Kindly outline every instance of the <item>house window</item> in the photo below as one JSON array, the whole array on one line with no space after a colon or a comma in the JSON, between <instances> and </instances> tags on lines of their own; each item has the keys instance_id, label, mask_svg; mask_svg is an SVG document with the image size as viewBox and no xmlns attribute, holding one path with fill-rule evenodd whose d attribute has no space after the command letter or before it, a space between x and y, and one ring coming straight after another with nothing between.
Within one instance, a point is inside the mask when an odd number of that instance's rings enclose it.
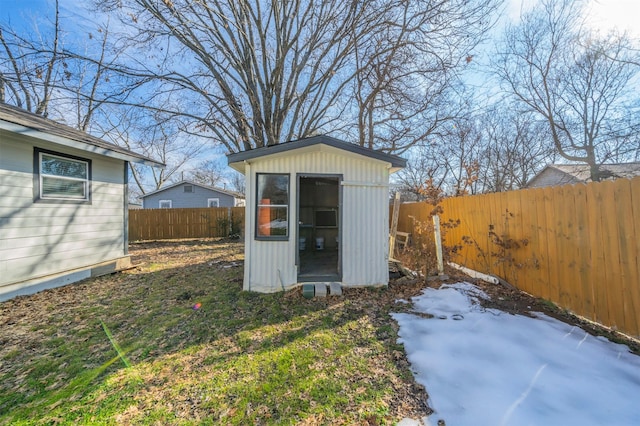
<instances>
[{"instance_id":1,"label":"house window","mask_svg":"<svg viewBox=\"0 0 640 426\"><path fill-rule=\"evenodd\" d=\"M187 193L192 193L194 192L193 187L192 185L186 185L182 188L184 188L184 192Z\"/></svg>"},{"instance_id":2,"label":"house window","mask_svg":"<svg viewBox=\"0 0 640 426\"><path fill-rule=\"evenodd\" d=\"M285 174L257 174L257 223L256 239L277 239L284 240L288 239L289 217L288 213L289 207L289 175Z\"/></svg>"},{"instance_id":3,"label":"house window","mask_svg":"<svg viewBox=\"0 0 640 426\"><path fill-rule=\"evenodd\" d=\"M209 198L208 201L208 207L219 207L219 198Z\"/></svg>"},{"instance_id":4,"label":"house window","mask_svg":"<svg viewBox=\"0 0 640 426\"><path fill-rule=\"evenodd\" d=\"M159 208L172 208L172 200L160 200L159 203Z\"/></svg>"},{"instance_id":5,"label":"house window","mask_svg":"<svg viewBox=\"0 0 640 426\"><path fill-rule=\"evenodd\" d=\"M44 200L56 200L82 202L90 201L91 161L86 159L36 149L36 160L38 193L36 195L37 199Z\"/></svg>"}]
</instances>

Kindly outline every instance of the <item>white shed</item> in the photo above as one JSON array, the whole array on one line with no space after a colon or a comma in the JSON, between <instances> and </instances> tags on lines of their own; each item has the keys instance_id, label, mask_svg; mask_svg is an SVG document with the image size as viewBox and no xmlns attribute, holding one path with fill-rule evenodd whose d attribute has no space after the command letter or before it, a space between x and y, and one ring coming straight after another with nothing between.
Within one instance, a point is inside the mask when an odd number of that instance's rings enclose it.
<instances>
[{"instance_id":1,"label":"white shed","mask_svg":"<svg viewBox=\"0 0 640 426\"><path fill-rule=\"evenodd\" d=\"M299 140L228 155L228 164L246 176L245 255L244 290L262 292L274 292L310 282L336 282L347 287L388 285L389 176L406 165L406 161L399 157L365 148L326 136L316 136Z\"/></svg>"}]
</instances>

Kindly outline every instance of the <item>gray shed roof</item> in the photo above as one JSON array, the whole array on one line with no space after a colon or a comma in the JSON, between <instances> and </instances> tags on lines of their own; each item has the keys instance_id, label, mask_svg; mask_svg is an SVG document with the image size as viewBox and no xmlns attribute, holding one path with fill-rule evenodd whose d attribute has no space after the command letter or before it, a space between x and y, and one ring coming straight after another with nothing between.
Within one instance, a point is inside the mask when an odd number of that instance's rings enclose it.
<instances>
[{"instance_id":1,"label":"gray shed roof","mask_svg":"<svg viewBox=\"0 0 640 426\"><path fill-rule=\"evenodd\" d=\"M110 143L81 131L45 118L22 109L0 102L0 128L9 131L70 147L128 161L156 167L164 167L165 165L147 157Z\"/></svg>"},{"instance_id":2,"label":"gray shed roof","mask_svg":"<svg viewBox=\"0 0 640 426\"><path fill-rule=\"evenodd\" d=\"M207 185L200 184L189 180L183 180L176 183L168 185L139 197L141 199L164 191L184 184L197 186L203 188L211 190L237 198L244 199L245 195L240 193Z\"/></svg>"},{"instance_id":3,"label":"gray shed roof","mask_svg":"<svg viewBox=\"0 0 640 426\"><path fill-rule=\"evenodd\" d=\"M406 166L406 159L402 158L398 156L366 148L324 135L320 135L307 138L286 142L279 144L236 153L228 154L227 157L229 164L242 162L248 160L261 157L285 152L318 144L322 144L385 162L391 163L392 167L398 168L402 168Z\"/></svg>"}]
</instances>

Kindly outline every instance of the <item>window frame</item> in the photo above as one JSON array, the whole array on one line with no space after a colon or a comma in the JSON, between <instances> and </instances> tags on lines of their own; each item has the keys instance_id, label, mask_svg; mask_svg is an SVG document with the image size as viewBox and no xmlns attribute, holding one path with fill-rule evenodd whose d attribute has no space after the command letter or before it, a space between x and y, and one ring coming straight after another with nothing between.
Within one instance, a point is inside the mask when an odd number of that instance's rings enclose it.
<instances>
[{"instance_id":1,"label":"window frame","mask_svg":"<svg viewBox=\"0 0 640 426\"><path fill-rule=\"evenodd\" d=\"M291 211L290 207L291 201L291 175L288 173L256 173L255 184L255 207L254 212L255 216L254 239L260 241L288 241L290 237ZM270 204L268 205L260 204L259 193L259 182L261 176L282 176L287 178L287 204ZM286 222L285 235L260 235L259 230L259 217L260 207L271 207L286 208Z\"/></svg>"},{"instance_id":2,"label":"window frame","mask_svg":"<svg viewBox=\"0 0 640 426\"><path fill-rule=\"evenodd\" d=\"M90 159L64 153L34 147L33 164L33 188L34 202L41 203L72 204L91 204L92 196L92 160ZM42 161L43 155L60 158L62 160L84 163L86 167L86 178L76 178L64 176L48 174L42 172ZM56 179L83 182L84 186L85 198L69 197L62 197L43 194L44 185L42 179L48 177Z\"/></svg>"},{"instance_id":3,"label":"window frame","mask_svg":"<svg viewBox=\"0 0 640 426\"><path fill-rule=\"evenodd\" d=\"M207 200L207 204L208 208L215 208L220 207L220 198L208 198ZM211 205L212 200L213 201L215 201L216 205L214 206Z\"/></svg>"},{"instance_id":4,"label":"window frame","mask_svg":"<svg viewBox=\"0 0 640 426\"><path fill-rule=\"evenodd\" d=\"M189 184L183 186L183 192L186 193L195 193L193 185ZM188 189L190 190L187 190Z\"/></svg>"},{"instance_id":5,"label":"window frame","mask_svg":"<svg viewBox=\"0 0 640 426\"><path fill-rule=\"evenodd\" d=\"M158 208L161 209L168 209L172 208L172 200L161 199L158 203ZM167 203L168 201L169 205L168 207L162 207L162 203Z\"/></svg>"}]
</instances>

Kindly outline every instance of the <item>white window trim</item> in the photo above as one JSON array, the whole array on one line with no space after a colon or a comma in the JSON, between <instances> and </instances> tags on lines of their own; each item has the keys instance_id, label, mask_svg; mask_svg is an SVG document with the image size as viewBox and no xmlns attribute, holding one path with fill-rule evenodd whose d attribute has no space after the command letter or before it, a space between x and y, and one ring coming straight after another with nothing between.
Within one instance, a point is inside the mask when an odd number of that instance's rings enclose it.
<instances>
[{"instance_id":1,"label":"white window trim","mask_svg":"<svg viewBox=\"0 0 640 426\"><path fill-rule=\"evenodd\" d=\"M207 206L210 207L220 207L220 199L218 198L208 198L207 202ZM216 205L214 206L211 205L212 202L215 202Z\"/></svg>"},{"instance_id":2,"label":"white window trim","mask_svg":"<svg viewBox=\"0 0 640 426\"><path fill-rule=\"evenodd\" d=\"M172 200L159 200L159 208L172 208ZM162 205L163 203L167 203L169 204L168 207L163 207Z\"/></svg>"},{"instance_id":3,"label":"white window trim","mask_svg":"<svg viewBox=\"0 0 640 426\"><path fill-rule=\"evenodd\" d=\"M90 201L90 196L89 186L90 178L90 166L88 161L78 159L61 155L54 154L47 152L38 152L39 170L38 169L39 188L39 198L45 200L58 200L81 201ZM58 158L65 161L70 161L84 164L86 169L86 178L76 178L44 173L42 170L43 155ZM44 178L47 177L61 180L65 180L77 182L83 182L84 186L84 197L67 197L53 196L44 194Z\"/></svg>"}]
</instances>

